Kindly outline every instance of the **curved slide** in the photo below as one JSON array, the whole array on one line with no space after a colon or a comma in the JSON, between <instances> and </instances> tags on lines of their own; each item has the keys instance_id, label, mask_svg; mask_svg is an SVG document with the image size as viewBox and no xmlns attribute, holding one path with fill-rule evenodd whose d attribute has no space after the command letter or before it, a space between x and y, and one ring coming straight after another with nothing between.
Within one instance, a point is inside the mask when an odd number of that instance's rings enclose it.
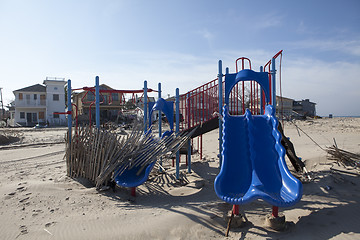
<instances>
[{"instance_id":1,"label":"curved slide","mask_svg":"<svg viewBox=\"0 0 360 240\"><path fill-rule=\"evenodd\" d=\"M154 162L150 164L138 175L137 174L138 172L141 168L141 166L132 168L133 169L128 169L118 176L115 179L116 184L123 187L136 187L142 184L147 180L150 173L155 164L155 162Z\"/></svg>"},{"instance_id":2,"label":"curved slide","mask_svg":"<svg viewBox=\"0 0 360 240\"><path fill-rule=\"evenodd\" d=\"M125 170L122 174L117 176L115 179L116 184L123 187L135 187L140 185L144 183L147 179L156 162L155 161L146 166L139 174L138 172L143 166L134 167L130 169ZM150 117L150 126L151 124L151 116L154 111L159 110L163 112L169 120L170 125L172 130L167 131L162 134L161 138L167 137L167 136L171 135L173 126L173 102L166 102L164 99L160 98L156 103L151 105L151 109L149 113Z\"/></svg>"},{"instance_id":3,"label":"curved slide","mask_svg":"<svg viewBox=\"0 0 360 240\"><path fill-rule=\"evenodd\" d=\"M245 115L239 116L230 116L226 104L224 108L223 117L223 149L222 153L223 161L219 175L215 179L214 186L216 194L223 200L231 204L238 205L248 203L256 199L262 199L274 206L283 207L292 206L300 200L302 195L302 186L301 182L291 175L286 165L284 157L286 152L281 144L281 135L278 130L278 121L275 116L275 109L270 105L266 106L264 115L254 115L247 109ZM266 81L267 77L264 73L257 73L250 70L244 70L232 76L228 76L228 83L225 77L225 103L229 102L228 97L233 86L239 81L254 80L258 82L264 90L266 99L269 99Z\"/></svg>"}]
</instances>

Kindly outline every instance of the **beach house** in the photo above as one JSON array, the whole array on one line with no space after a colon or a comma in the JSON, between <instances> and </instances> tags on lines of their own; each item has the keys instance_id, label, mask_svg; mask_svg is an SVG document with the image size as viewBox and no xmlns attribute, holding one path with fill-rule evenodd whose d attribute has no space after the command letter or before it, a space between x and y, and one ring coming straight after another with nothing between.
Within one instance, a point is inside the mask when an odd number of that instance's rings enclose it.
<instances>
[{"instance_id":1,"label":"beach house","mask_svg":"<svg viewBox=\"0 0 360 240\"><path fill-rule=\"evenodd\" d=\"M66 125L66 115L57 113L65 111L65 91L64 87L66 83L63 78L51 78L47 77L43 82L43 84L37 84L33 85L13 91L15 98L14 104L15 112L13 115L13 124L19 126L34 126L39 123L43 125L47 124L53 126Z\"/></svg>"},{"instance_id":2,"label":"beach house","mask_svg":"<svg viewBox=\"0 0 360 240\"><path fill-rule=\"evenodd\" d=\"M279 117L290 117L292 114L293 116L293 104L295 100L290 98L280 96L276 96L276 115Z\"/></svg>"},{"instance_id":3,"label":"beach house","mask_svg":"<svg viewBox=\"0 0 360 240\"><path fill-rule=\"evenodd\" d=\"M122 93L114 92L110 92L114 89L105 84L101 84L100 87L101 92L100 97L100 117L101 121L115 121L124 104L124 97ZM79 92L74 92L72 95L72 101L74 104L73 109L74 113L77 109L78 118L79 122L83 122L88 123L90 118L92 122L95 121L95 113L96 115L95 106L95 90L93 89L91 90L86 90ZM91 113L91 118L88 117ZM75 117L75 115L72 116Z\"/></svg>"},{"instance_id":4,"label":"beach house","mask_svg":"<svg viewBox=\"0 0 360 240\"><path fill-rule=\"evenodd\" d=\"M316 116L316 103L312 102L308 99L306 99L304 100L294 101L293 106L293 110L299 114L304 115L302 116L307 116L312 117Z\"/></svg>"}]
</instances>

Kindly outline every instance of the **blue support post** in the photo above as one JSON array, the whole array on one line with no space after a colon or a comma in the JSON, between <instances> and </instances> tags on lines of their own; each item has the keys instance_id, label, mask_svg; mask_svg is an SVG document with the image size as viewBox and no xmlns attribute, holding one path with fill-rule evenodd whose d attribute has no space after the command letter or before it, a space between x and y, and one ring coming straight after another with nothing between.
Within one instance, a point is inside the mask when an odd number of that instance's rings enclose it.
<instances>
[{"instance_id":1,"label":"blue support post","mask_svg":"<svg viewBox=\"0 0 360 240\"><path fill-rule=\"evenodd\" d=\"M100 127L100 91L99 82L99 78L97 75L95 81L96 82L95 85L96 104L96 128L99 129Z\"/></svg>"},{"instance_id":2,"label":"blue support post","mask_svg":"<svg viewBox=\"0 0 360 240\"><path fill-rule=\"evenodd\" d=\"M260 85L260 114L263 115L264 113L263 97L263 89ZM260 72L263 72L263 66L260 66Z\"/></svg>"},{"instance_id":3,"label":"blue support post","mask_svg":"<svg viewBox=\"0 0 360 240\"><path fill-rule=\"evenodd\" d=\"M158 123L159 131L159 138L161 138L162 132L162 113L160 109L159 112L159 119ZM161 83L158 83L158 99L162 98L161 97Z\"/></svg>"},{"instance_id":4,"label":"blue support post","mask_svg":"<svg viewBox=\"0 0 360 240\"><path fill-rule=\"evenodd\" d=\"M72 91L71 84L71 80L69 79L67 83L67 97L68 111L72 111L71 96ZM67 116L68 118L68 140L70 149L71 149L72 135L72 114L68 114ZM71 154L67 157L71 158ZM70 158L69 161L71 160Z\"/></svg>"},{"instance_id":5,"label":"blue support post","mask_svg":"<svg viewBox=\"0 0 360 240\"><path fill-rule=\"evenodd\" d=\"M189 139L188 142L187 161L188 159L188 173L191 173L191 139ZM191 107L190 97L190 94L188 94L187 99L189 112L188 117L188 127L189 129L191 125L190 121L191 121L190 113Z\"/></svg>"},{"instance_id":6,"label":"blue support post","mask_svg":"<svg viewBox=\"0 0 360 240\"><path fill-rule=\"evenodd\" d=\"M272 68L271 70L272 86L272 101L271 105L272 104L274 109L276 110L276 75L275 62L275 58L272 58L271 65L272 63L271 68Z\"/></svg>"},{"instance_id":7,"label":"blue support post","mask_svg":"<svg viewBox=\"0 0 360 240\"><path fill-rule=\"evenodd\" d=\"M147 82L145 79L144 84L144 90L143 88L144 92L144 133L148 132L147 131L147 115L148 115L147 111L148 113L147 108Z\"/></svg>"},{"instance_id":8,"label":"blue support post","mask_svg":"<svg viewBox=\"0 0 360 240\"><path fill-rule=\"evenodd\" d=\"M191 139L189 139L188 142L188 156L187 154L188 162L188 173L191 173L191 152L192 154L191 149Z\"/></svg>"},{"instance_id":9,"label":"blue support post","mask_svg":"<svg viewBox=\"0 0 360 240\"><path fill-rule=\"evenodd\" d=\"M176 127L175 131L177 135L179 132L180 119L179 102L179 88L176 88L176 97L175 101L176 115ZM179 172L180 154L178 150L176 153L176 179L179 180Z\"/></svg>"},{"instance_id":10,"label":"blue support post","mask_svg":"<svg viewBox=\"0 0 360 240\"><path fill-rule=\"evenodd\" d=\"M161 139L162 133L162 112L163 111L159 110L159 118L158 122L159 134L159 139ZM161 97L161 83L158 83L158 99L162 98ZM162 172L162 159L160 156L159 162L160 166L159 167L159 172ZM149 117L151 117L150 115Z\"/></svg>"},{"instance_id":11,"label":"blue support post","mask_svg":"<svg viewBox=\"0 0 360 240\"><path fill-rule=\"evenodd\" d=\"M218 83L219 101L219 167L221 167L222 163L222 119L221 121L222 116L223 98L222 78L223 77L222 70L222 62L223 61L219 60L218 65L218 70L219 68L218 75Z\"/></svg>"}]
</instances>

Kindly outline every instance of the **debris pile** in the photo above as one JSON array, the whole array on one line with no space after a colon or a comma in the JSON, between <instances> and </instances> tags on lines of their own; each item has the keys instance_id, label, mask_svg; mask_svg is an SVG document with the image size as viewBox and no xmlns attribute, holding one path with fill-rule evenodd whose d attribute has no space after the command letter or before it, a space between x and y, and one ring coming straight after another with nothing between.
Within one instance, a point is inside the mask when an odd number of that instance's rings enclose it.
<instances>
[{"instance_id":1,"label":"debris pile","mask_svg":"<svg viewBox=\"0 0 360 240\"><path fill-rule=\"evenodd\" d=\"M346 167L350 167L359 168L360 166L360 154L351 153L351 152L338 148L338 147L334 138L334 145L330 147L329 146L326 150L329 155L328 159L332 160L336 160L339 163Z\"/></svg>"},{"instance_id":2,"label":"debris pile","mask_svg":"<svg viewBox=\"0 0 360 240\"><path fill-rule=\"evenodd\" d=\"M20 141L21 139L21 134L15 133L17 132L9 131L2 131L0 134L0 145L5 145Z\"/></svg>"},{"instance_id":3,"label":"debris pile","mask_svg":"<svg viewBox=\"0 0 360 240\"><path fill-rule=\"evenodd\" d=\"M138 175L147 166L157 160L157 159L166 155L173 156L188 140L194 132L186 133L172 133L168 136L161 139L155 139L151 133L151 128L145 135L143 132L143 126L140 124L134 126L131 132L126 135L104 129L91 128L87 126L77 129L73 129L71 144L66 136L66 151L67 175L74 178L81 177L88 179L92 182L99 188L119 175L128 169L141 166Z\"/></svg>"}]
</instances>

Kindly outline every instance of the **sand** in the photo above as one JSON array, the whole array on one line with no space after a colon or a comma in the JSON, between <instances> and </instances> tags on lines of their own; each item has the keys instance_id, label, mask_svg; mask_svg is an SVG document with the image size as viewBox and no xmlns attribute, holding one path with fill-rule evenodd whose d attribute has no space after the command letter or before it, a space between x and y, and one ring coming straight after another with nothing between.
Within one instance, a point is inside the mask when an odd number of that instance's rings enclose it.
<instances>
[{"instance_id":1,"label":"sand","mask_svg":"<svg viewBox=\"0 0 360 240\"><path fill-rule=\"evenodd\" d=\"M336 139L338 147L355 153L360 153L360 118L334 118L302 121L294 122L320 146L318 146L307 136L290 123L284 123L285 134L291 139L299 156L304 160L311 176L312 180L303 184L304 193L301 201L293 207L280 209L280 213L285 215L288 227L282 231L275 231L264 225L266 215L272 212L269 203L259 200L240 207L245 212L248 222L241 228L231 227L228 238L224 237L227 224L225 216L232 206L220 200L214 192L213 183L218 171L218 130L205 134L203 139L204 153L201 161L198 154L192 156L192 173L187 173L183 156L181 166L182 184L175 181L175 169L171 167L171 162L165 162L166 173L160 174L154 173L145 184L137 188L136 197L131 197L129 189L116 187L116 193L111 190L99 192L85 179L72 179L66 176L66 167L64 159L65 144L62 142L67 128L31 129L15 129L21 137L22 141L0 147L0 239L360 239L360 207L358 203L360 196L358 171L338 165L334 162L327 159L327 154L323 149L332 145Z\"/></svg>"}]
</instances>

